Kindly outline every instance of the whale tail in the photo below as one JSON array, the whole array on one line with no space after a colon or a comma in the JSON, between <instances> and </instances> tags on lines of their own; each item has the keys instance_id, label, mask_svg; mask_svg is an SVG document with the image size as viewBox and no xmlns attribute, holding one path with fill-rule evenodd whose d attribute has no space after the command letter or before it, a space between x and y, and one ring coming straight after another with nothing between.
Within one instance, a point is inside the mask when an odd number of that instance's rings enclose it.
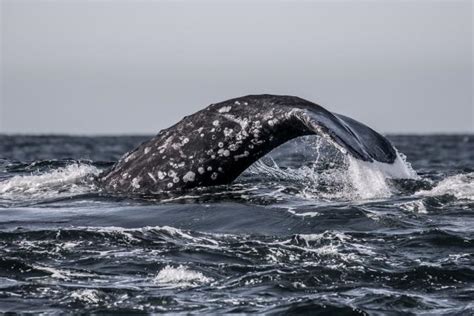
<instances>
[{"instance_id":1,"label":"whale tail","mask_svg":"<svg viewBox=\"0 0 474 316\"><path fill-rule=\"evenodd\" d=\"M125 155L108 171L99 177L99 182L108 190L116 192L144 194L203 186L229 184L254 162L276 147L296 137L312 134L317 134L328 139L343 151L361 160L393 163L396 158L396 151L387 139L363 124L343 115L334 114L318 105L303 99L291 96L259 95L251 95L214 104L185 118L170 128L162 130L156 136Z\"/></svg>"},{"instance_id":2,"label":"whale tail","mask_svg":"<svg viewBox=\"0 0 474 316\"><path fill-rule=\"evenodd\" d=\"M377 161L385 163L392 163L396 158L396 151L387 139L367 126L351 118L338 114L334 114L330 112L322 112L317 107L315 110L309 109L296 112L295 117L302 121L304 125L303 129L305 134L316 134L328 138L344 152L346 151L356 158L365 161Z\"/></svg>"}]
</instances>

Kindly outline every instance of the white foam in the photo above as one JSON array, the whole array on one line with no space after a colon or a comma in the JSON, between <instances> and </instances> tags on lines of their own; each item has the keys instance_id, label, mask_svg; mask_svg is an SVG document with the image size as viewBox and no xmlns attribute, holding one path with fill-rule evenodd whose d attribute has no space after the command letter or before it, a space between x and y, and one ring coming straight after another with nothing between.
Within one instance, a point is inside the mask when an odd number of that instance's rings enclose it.
<instances>
[{"instance_id":1,"label":"white foam","mask_svg":"<svg viewBox=\"0 0 474 316\"><path fill-rule=\"evenodd\" d=\"M430 190L425 190L419 191L414 195L421 196L435 196L450 195L460 199L474 200L474 172L466 174L460 174L448 177L441 181L434 187Z\"/></svg>"},{"instance_id":2,"label":"white foam","mask_svg":"<svg viewBox=\"0 0 474 316\"><path fill-rule=\"evenodd\" d=\"M423 214L429 213L428 212L422 200L416 200L418 201L413 201L400 204L400 207L405 210L411 212Z\"/></svg>"},{"instance_id":3,"label":"white foam","mask_svg":"<svg viewBox=\"0 0 474 316\"><path fill-rule=\"evenodd\" d=\"M270 157L271 166L259 160L249 168L249 172L256 174L261 174L275 178L287 180L304 185L304 188L296 195L306 200L313 200L316 198L320 198L332 200L363 200L384 198L389 197L394 193L388 179L414 179L418 178L417 174L412 168L410 164L406 162L404 155L398 153L394 163L390 164L378 162L368 162L359 160L349 155L344 155L344 161L336 168L324 170L317 170L316 166L320 157L318 156L313 167L305 166L296 169L290 168L281 169ZM319 146L314 149L318 150Z\"/></svg>"},{"instance_id":4,"label":"white foam","mask_svg":"<svg viewBox=\"0 0 474 316\"><path fill-rule=\"evenodd\" d=\"M89 304L98 304L100 301L99 293L97 290L89 289L84 289L82 290L77 290L72 292L71 294L71 298L75 300L83 302Z\"/></svg>"},{"instance_id":5,"label":"white foam","mask_svg":"<svg viewBox=\"0 0 474 316\"><path fill-rule=\"evenodd\" d=\"M350 236L341 232L333 231L326 231L319 234L298 234L297 238L305 243L302 247L302 250L312 252L318 255L328 257L337 257L346 262L361 262L365 256L373 257L375 254L371 247L357 242Z\"/></svg>"},{"instance_id":6,"label":"white foam","mask_svg":"<svg viewBox=\"0 0 474 316\"><path fill-rule=\"evenodd\" d=\"M70 270L44 266L33 265L33 268L46 272L50 274L49 277L57 279L66 280L70 280L72 276L73 277L91 277L95 275L89 273L75 272ZM43 278L41 277L31 277L34 278Z\"/></svg>"},{"instance_id":7,"label":"white foam","mask_svg":"<svg viewBox=\"0 0 474 316\"><path fill-rule=\"evenodd\" d=\"M189 233L178 228L167 226L148 226L137 228L126 228L114 226L95 227L83 226L75 226L75 227L62 230L67 231L80 230L84 230L109 234L115 234L123 236L129 242L136 242L141 240L134 236L134 233L146 233L151 232L168 234L176 237L188 239L194 247L199 247L217 249L219 246L219 242L210 238L208 238L206 234L200 232L199 236L191 236ZM224 234L217 234L213 233L212 236L227 236ZM59 237L61 230L57 232Z\"/></svg>"},{"instance_id":8,"label":"white foam","mask_svg":"<svg viewBox=\"0 0 474 316\"><path fill-rule=\"evenodd\" d=\"M296 212L290 207L289 209L288 207L288 212L294 215L294 216L305 217L315 217L320 215L320 213L318 212Z\"/></svg>"},{"instance_id":9,"label":"white foam","mask_svg":"<svg viewBox=\"0 0 474 316\"><path fill-rule=\"evenodd\" d=\"M100 170L93 166L86 164L75 163L65 167L56 169L42 174L21 175L13 177L4 181L0 182L0 198L7 199L17 199L24 200L30 198L45 198L65 196L73 194L78 194L87 192L92 188L80 181L99 174Z\"/></svg>"},{"instance_id":10,"label":"white foam","mask_svg":"<svg viewBox=\"0 0 474 316\"><path fill-rule=\"evenodd\" d=\"M325 232L318 234L299 234L298 237L306 242L307 246L309 242L321 242L322 240L329 239L333 241L344 242L345 242L351 238L347 235L341 232L339 232L325 231Z\"/></svg>"},{"instance_id":11,"label":"white foam","mask_svg":"<svg viewBox=\"0 0 474 316\"><path fill-rule=\"evenodd\" d=\"M382 198L392 196L392 191L387 179L415 179L418 177L416 173L408 162L406 162L404 155L397 153L397 156L395 160L392 164L377 162L378 161L370 162L362 161L354 158L351 156L346 156L349 162L349 166L347 171L348 179L353 190L352 195L353 198L367 199Z\"/></svg>"},{"instance_id":12,"label":"white foam","mask_svg":"<svg viewBox=\"0 0 474 316\"><path fill-rule=\"evenodd\" d=\"M213 281L213 279L204 275L200 272L193 271L186 268L180 265L181 266L175 267L167 266L160 271L154 279L154 282L158 284L176 287L183 287L196 286L202 284L208 283Z\"/></svg>"}]
</instances>

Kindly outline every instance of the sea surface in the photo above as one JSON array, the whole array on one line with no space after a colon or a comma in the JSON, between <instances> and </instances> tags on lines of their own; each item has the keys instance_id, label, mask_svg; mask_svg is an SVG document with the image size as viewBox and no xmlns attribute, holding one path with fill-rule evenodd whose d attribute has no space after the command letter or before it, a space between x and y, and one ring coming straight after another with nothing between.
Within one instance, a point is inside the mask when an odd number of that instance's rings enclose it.
<instances>
[{"instance_id":1,"label":"sea surface","mask_svg":"<svg viewBox=\"0 0 474 316\"><path fill-rule=\"evenodd\" d=\"M155 196L129 197L103 192L93 178L113 165L121 155L149 137L0 136L0 312L47 313L91 312L154 313L241 313L347 315L403 315L418 314L473 315L474 309L474 135L388 136L401 155L395 166L358 161L343 154L324 140L314 136L299 138L277 149L256 163L229 186L196 189L180 195L165 193Z\"/></svg>"}]
</instances>

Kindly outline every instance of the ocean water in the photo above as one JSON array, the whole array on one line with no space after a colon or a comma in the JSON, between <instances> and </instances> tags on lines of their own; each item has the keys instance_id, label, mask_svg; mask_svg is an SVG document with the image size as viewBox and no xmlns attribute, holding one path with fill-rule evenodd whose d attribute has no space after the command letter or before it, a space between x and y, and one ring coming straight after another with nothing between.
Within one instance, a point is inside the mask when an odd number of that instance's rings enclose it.
<instances>
[{"instance_id":1,"label":"ocean water","mask_svg":"<svg viewBox=\"0 0 474 316\"><path fill-rule=\"evenodd\" d=\"M152 313L159 312L186 313L281 313L402 315L413 314L473 315L474 309L474 135L439 136L388 136L401 156L395 166L360 162L343 154L322 139L312 136L297 139L275 150L256 163L230 186L196 189L180 195L167 193L157 196L130 197L107 194L95 184L94 177L111 166L122 154L149 137L128 137L0 136L0 312L43 312L47 313L92 312Z\"/></svg>"}]
</instances>

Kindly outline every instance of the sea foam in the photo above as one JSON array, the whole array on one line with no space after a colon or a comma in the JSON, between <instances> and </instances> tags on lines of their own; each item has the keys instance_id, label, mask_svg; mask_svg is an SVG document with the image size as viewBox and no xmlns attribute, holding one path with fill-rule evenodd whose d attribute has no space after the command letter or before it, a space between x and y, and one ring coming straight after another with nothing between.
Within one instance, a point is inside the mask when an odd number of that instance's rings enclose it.
<instances>
[{"instance_id":1,"label":"sea foam","mask_svg":"<svg viewBox=\"0 0 474 316\"><path fill-rule=\"evenodd\" d=\"M176 287L186 287L195 286L213 281L213 279L204 275L200 272L190 270L183 266L173 267L168 265L161 270L159 272L154 279L154 282L161 285Z\"/></svg>"},{"instance_id":2,"label":"sea foam","mask_svg":"<svg viewBox=\"0 0 474 316\"><path fill-rule=\"evenodd\" d=\"M0 182L0 199L17 199L21 200L36 199L59 197L89 192L94 187L91 181L95 175L99 174L100 169L88 164L78 163L74 163L64 167L58 168L45 173L24 175L18 175Z\"/></svg>"},{"instance_id":3,"label":"sea foam","mask_svg":"<svg viewBox=\"0 0 474 316\"><path fill-rule=\"evenodd\" d=\"M458 199L474 200L474 172L470 173L464 174L459 174L445 178L430 190L425 190L419 191L414 195L423 196L435 196L450 195L455 197Z\"/></svg>"}]
</instances>

